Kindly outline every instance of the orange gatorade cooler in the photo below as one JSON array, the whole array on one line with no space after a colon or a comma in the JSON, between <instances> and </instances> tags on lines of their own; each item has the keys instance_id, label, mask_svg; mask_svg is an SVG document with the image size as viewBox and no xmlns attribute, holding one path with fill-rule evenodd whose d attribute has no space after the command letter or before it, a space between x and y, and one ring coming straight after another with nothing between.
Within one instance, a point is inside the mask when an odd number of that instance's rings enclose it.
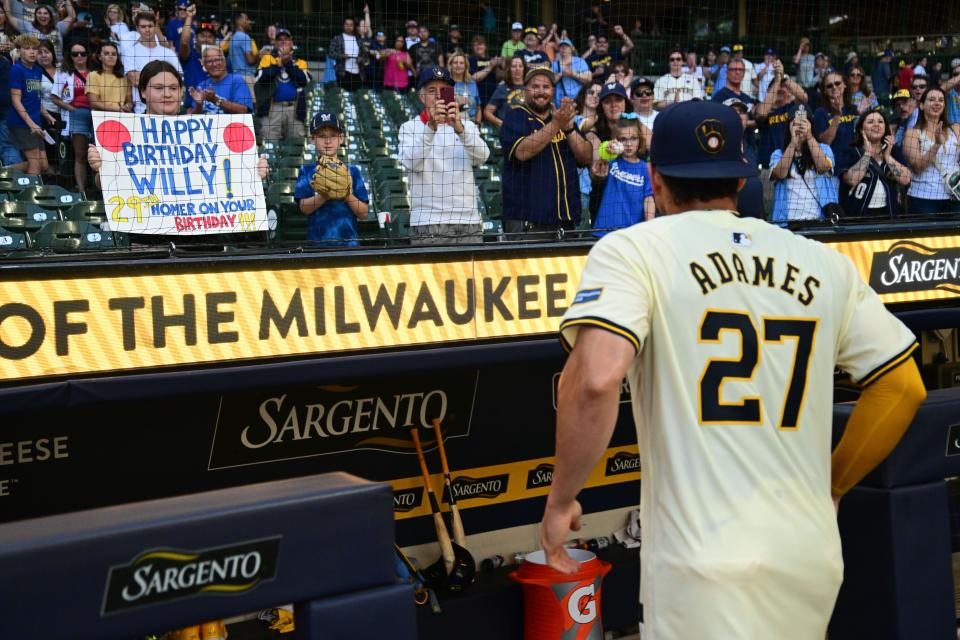
<instances>
[{"instance_id":1,"label":"orange gatorade cooler","mask_svg":"<svg viewBox=\"0 0 960 640\"><path fill-rule=\"evenodd\" d=\"M568 553L581 564L579 571L570 575L561 573L546 565L544 551L538 551L528 554L518 570L511 573L509 577L523 585L525 609L524 618L524 640L603 640L600 603L602 579L611 568L611 564L599 560L593 552L577 549L567 549Z\"/></svg>"}]
</instances>

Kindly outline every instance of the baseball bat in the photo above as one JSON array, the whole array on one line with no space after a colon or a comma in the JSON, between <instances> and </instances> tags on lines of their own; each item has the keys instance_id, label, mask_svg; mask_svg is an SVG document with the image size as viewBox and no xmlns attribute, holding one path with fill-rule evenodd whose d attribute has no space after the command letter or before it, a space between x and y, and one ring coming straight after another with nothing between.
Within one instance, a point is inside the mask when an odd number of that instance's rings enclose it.
<instances>
[{"instance_id":1,"label":"baseball bat","mask_svg":"<svg viewBox=\"0 0 960 640\"><path fill-rule=\"evenodd\" d=\"M440 419L433 419L433 424L437 440L444 478L445 485L448 493L451 513L451 521L453 532L453 538L456 543L462 547L466 548L464 529L452 487L452 481L442 436Z\"/></svg>"},{"instance_id":2,"label":"baseball bat","mask_svg":"<svg viewBox=\"0 0 960 640\"><path fill-rule=\"evenodd\" d=\"M430 483L429 474L422 448L417 428L410 429L417 454L426 491L427 491L442 557L447 575L452 572L455 562L455 558L451 540L442 516L436 496Z\"/></svg>"}]
</instances>

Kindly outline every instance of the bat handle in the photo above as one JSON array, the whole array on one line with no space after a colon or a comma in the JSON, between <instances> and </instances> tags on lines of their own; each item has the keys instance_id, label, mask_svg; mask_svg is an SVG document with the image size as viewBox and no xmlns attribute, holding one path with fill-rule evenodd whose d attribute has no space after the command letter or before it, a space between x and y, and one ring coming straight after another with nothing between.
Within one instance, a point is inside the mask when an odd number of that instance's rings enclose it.
<instances>
[{"instance_id":1,"label":"bat handle","mask_svg":"<svg viewBox=\"0 0 960 640\"><path fill-rule=\"evenodd\" d=\"M436 512L433 517L446 573L448 576L452 572L455 564L455 557L451 541L441 514Z\"/></svg>"},{"instance_id":2,"label":"bat handle","mask_svg":"<svg viewBox=\"0 0 960 640\"><path fill-rule=\"evenodd\" d=\"M451 508L453 536L455 542L462 547L466 548L465 533L459 511L459 507L455 504L451 504Z\"/></svg>"}]
</instances>

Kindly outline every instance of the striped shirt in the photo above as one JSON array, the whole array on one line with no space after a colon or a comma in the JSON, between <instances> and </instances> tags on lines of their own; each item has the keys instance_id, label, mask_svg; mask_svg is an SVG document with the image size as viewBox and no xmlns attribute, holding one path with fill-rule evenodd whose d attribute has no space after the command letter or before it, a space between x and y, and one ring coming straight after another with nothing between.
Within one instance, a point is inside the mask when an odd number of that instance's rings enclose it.
<instances>
[{"instance_id":1,"label":"striped shirt","mask_svg":"<svg viewBox=\"0 0 960 640\"><path fill-rule=\"evenodd\" d=\"M951 128L948 132L946 143L940 147L933 162L922 172L914 174L908 192L910 197L932 200L948 200L952 197L945 187L943 176L960 170L960 162L958 162L958 141L956 133ZM919 135L921 155L929 151L933 144L933 140L924 132L920 130Z\"/></svg>"},{"instance_id":2,"label":"striped shirt","mask_svg":"<svg viewBox=\"0 0 960 640\"><path fill-rule=\"evenodd\" d=\"M837 203L839 194L837 179L833 175L835 160L833 152L829 145L819 143L821 149L828 159L831 168L827 173L819 174L812 168L807 169L803 176L799 173L796 162L792 162L787 179L775 181L773 208L771 222L783 222L799 220L816 220L822 218L821 208L828 203ZM783 149L778 149L771 154L770 166L775 167L783 156Z\"/></svg>"}]
</instances>

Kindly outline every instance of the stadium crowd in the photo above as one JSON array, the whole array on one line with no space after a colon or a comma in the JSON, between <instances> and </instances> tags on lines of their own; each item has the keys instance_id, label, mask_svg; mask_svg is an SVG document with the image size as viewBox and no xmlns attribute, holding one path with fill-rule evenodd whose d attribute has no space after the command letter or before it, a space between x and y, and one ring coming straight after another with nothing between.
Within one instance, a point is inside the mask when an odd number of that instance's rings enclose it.
<instances>
[{"instance_id":1,"label":"stadium crowd","mask_svg":"<svg viewBox=\"0 0 960 640\"><path fill-rule=\"evenodd\" d=\"M414 243L481 241L483 217L474 172L492 161L502 189L502 229L513 238L556 237L566 231L590 229L597 235L656 216L646 163L658 112L687 100L713 100L738 111L745 130L740 144L747 159L761 168L760 177L748 180L740 194L740 213L778 222L959 212L960 191L960 59L953 59L947 69L924 55L908 59L883 50L867 74L853 50L836 63L801 37L794 53L765 49L752 61L742 42L702 51L677 46L661 61L667 72L657 78L645 75L632 54L641 32L592 20L589 37L578 43L559 26L512 24L501 42L481 33L471 36L452 23L441 34L412 19L391 39L375 29L368 6L360 19L346 18L329 44L320 84L332 92L392 92L422 109L400 128L395 154L408 188L410 237ZM4 167L55 180L69 174L72 192L97 194L88 148L93 142L92 110L144 113L142 72L158 60L178 79L180 105L164 113L254 114L260 143L305 139L318 154L342 155L348 134L342 115L315 105L308 114L308 86L313 80L308 62L297 55L292 31L275 24L255 38L251 16L240 10L225 24L214 14L199 18L196 3L178 0L168 17L160 6L110 4L101 15L84 0L60 0L56 7L15 0L2 0L0 31L0 154ZM309 178L317 163L304 162L296 178L296 203L308 220L306 239L353 244L358 236L357 221L367 217L371 198L359 167L351 166L349 195L339 200L312 191ZM704 144L726 144L721 132L703 130ZM503 159L493 158L486 133L494 131Z\"/></svg>"}]
</instances>

